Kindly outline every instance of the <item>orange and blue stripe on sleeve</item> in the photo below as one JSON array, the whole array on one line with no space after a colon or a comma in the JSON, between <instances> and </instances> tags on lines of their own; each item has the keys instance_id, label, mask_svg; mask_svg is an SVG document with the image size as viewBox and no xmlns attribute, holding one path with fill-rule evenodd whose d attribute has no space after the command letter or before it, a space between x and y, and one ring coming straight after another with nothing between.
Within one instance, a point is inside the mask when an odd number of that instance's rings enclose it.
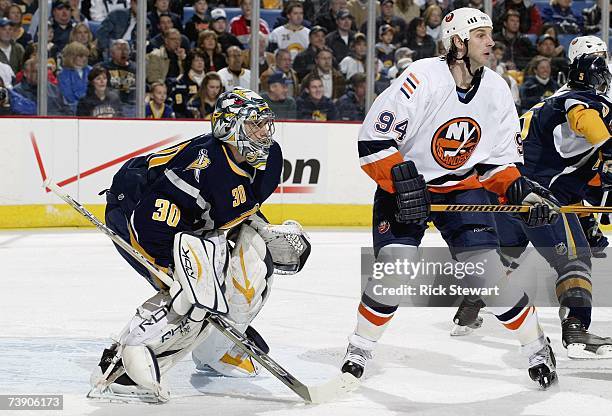
<instances>
[{"instance_id":1,"label":"orange and blue stripe on sleeve","mask_svg":"<svg viewBox=\"0 0 612 416\"><path fill-rule=\"evenodd\" d=\"M500 166L490 170L485 173L480 175L480 181L485 189L498 195L504 197L507 190L512 183L521 176L519 170L513 165L509 165L505 166Z\"/></svg>"},{"instance_id":2,"label":"orange and blue stripe on sleeve","mask_svg":"<svg viewBox=\"0 0 612 416\"><path fill-rule=\"evenodd\" d=\"M390 193L394 193L395 189L393 183L391 173L391 168L397 164L403 162L403 158L398 149L395 140L360 140L358 143L358 148L361 168L383 189Z\"/></svg>"}]
</instances>

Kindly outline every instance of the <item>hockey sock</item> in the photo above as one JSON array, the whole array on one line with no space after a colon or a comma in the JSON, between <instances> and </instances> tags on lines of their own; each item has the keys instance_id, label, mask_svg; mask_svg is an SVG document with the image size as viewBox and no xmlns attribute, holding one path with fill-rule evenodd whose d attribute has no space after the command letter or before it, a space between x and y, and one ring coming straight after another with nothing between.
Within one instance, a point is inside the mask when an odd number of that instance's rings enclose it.
<instances>
[{"instance_id":1,"label":"hockey sock","mask_svg":"<svg viewBox=\"0 0 612 416\"><path fill-rule=\"evenodd\" d=\"M522 346L531 345L536 341L543 338L543 332L538 319L535 306L532 305L527 295L528 294L524 294L514 307L510 308L492 307L489 308L496 316L501 323L516 336Z\"/></svg>"}]
</instances>

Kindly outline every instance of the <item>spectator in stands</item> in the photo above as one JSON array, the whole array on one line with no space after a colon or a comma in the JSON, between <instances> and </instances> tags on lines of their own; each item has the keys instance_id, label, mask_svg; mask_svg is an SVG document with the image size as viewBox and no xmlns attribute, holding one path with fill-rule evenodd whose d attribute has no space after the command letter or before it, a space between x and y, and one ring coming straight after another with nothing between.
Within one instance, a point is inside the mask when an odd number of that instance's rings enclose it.
<instances>
[{"instance_id":1,"label":"spectator in stands","mask_svg":"<svg viewBox=\"0 0 612 416\"><path fill-rule=\"evenodd\" d=\"M393 27L389 25L385 24L380 27L378 32L378 36L379 42L375 44L375 52L378 59L382 62L386 71L394 65L394 56L396 47L393 43L393 39L395 34Z\"/></svg>"},{"instance_id":2,"label":"spectator in stands","mask_svg":"<svg viewBox=\"0 0 612 416\"><path fill-rule=\"evenodd\" d=\"M14 114L11 109L10 100L10 95L6 85L5 85L4 81L0 76L0 116L6 116ZM5 64L0 64L1 66Z\"/></svg>"},{"instance_id":3,"label":"spectator in stands","mask_svg":"<svg viewBox=\"0 0 612 416\"><path fill-rule=\"evenodd\" d=\"M288 21L286 9L289 3L294 2L300 3L303 7L303 16L304 14L303 26L310 28L312 24L314 17L314 4L312 0L283 0L282 2L283 4L281 12L277 17L272 26L272 30L278 27L285 25Z\"/></svg>"},{"instance_id":4,"label":"spectator in stands","mask_svg":"<svg viewBox=\"0 0 612 416\"><path fill-rule=\"evenodd\" d=\"M110 76L109 82L111 88L118 92L122 105L122 114L127 117L132 117L135 113L136 70L134 63L129 61L130 53L130 47L127 41L122 39L117 39L113 41L110 50L111 61L104 64L104 66L109 72ZM116 12L121 10L114 10L109 16Z\"/></svg>"},{"instance_id":5,"label":"spectator in stands","mask_svg":"<svg viewBox=\"0 0 612 416\"><path fill-rule=\"evenodd\" d=\"M404 39L406 31L407 25L403 18L394 15L394 0L380 0L381 15L376 20L376 33L378 33L381 26L386 25L392 26L394 30L393 44L399 45ZM360 29L361 33L367 34L367 22L363 23Z\"/></svg>"},{"instance_id":6,"label":"spectator in stands","mask_svg":"<svg viewBox=\"0 0 612 416\"><path fill-rule=\"evenodd\" d=\"M295 97L300 94L299 87L299 82L297 74L292 68L291 63L291 53L286 49L278 49L275 55L275 64L262 73L260 77L260 91L268 91L268 80L271 75L278 73L283 74L288 91L288 96Z\"/></svg>"},{"instance_id":7,"label":"spectator in stands","mask_svg":"<svg viewBox=\"0 0 612 416\"><path fill-rule=\"evenodd\" d=\"M520 19L520 24L519 31L522 33L535 34L539 33L543 23L539 8L529 0L497 0L493 8L493 14L494 32L501 31L503 25L505 14L508 10L515 10L519 13Z\"/></svg>"},{"instance_id":8,"label":"spectator in stands","mask_svg":"<svg viewBox=\"0 0 612 416\"><path fill-rule=\"evenodd\" d=\"M10 0L0 0L0 17L7 17L8 11L9 8L12 3L12 1Z\"/></svg>"},{"instance_id":9,"label":"spectator in stands","mask_svg":"<svg viewBox=\"0 0 612 416\"><path fill-rule=\"evenodd\" d=\"M176 29L169 29L164 39L164 45L154 50L146 56L146 77L148 83L161 82L159 83L174 82L177 77L183 73L183 63L186 57L186 50L180 46L181 38L181 33Z\"/></svg>"},{"instance_id":10,"label":"spectator in stands","mask_svg":"<svg viewBox=\"0 0 612 416\"><path fill-rule=\"evenodd\" d=\"M350 85L347 89L346 93L337 101L338 116L339 120L352 121L363 121L365 117L365 105L366 83L366 75L363 73L357 73L352 76L350 80Z\"/></svg>"},{"instance_id":11,"label":"spectator in stands","mask_svg":"<svg viewBox=\"0 0 612 416\"><path fill-rule=\"evenodd\" d=\"M193 118L209 119L214 111L216 102L220 94L224 91L221 79L218 73L214 72L208 72L205 76L198 94L188 102L187 107Z\"/></svg>"},{"instance_id":12,"label":"spectator in stands","mask_svg":"<svg viewBox=\"0 0 612 416\"><path fill-rule=\"evenodd\" d=\"M147 15L149 21L151 25L151 31L148 36L153 37L157 35L162 32L159 25L159 20L161 15L166 14L170 15L171 19L173 23L173 27L182 33L182 23L180 19L179 15L170 11L170 0L155 0L154 5L154 10L150 11Z\"/></svg>"},{"instance_id":13,"label":"spectator in stands","mask_svg":"<svg viewBox=\"0 0 612 416\"><path fill-rule=\"evenodd\" d=\"M327 34L325 41L326 44L333 52L338 63L347 56L350 51L349 47L353 40L355 35L355 32L351 30L352 18L347 9L342 9L338 11L336 19L337 29Z\"/></svg>"},{"instance_id":14,"label":"spectator in stands","mask_svg":"<svg viewBox=\"0 0 612 416\"><path fill-rule=\"evenodd\" d=\"M3 82L3 86L7 88L12 88L13 82L14 77L15 79L15 74L11 67L7 64L3 63L0 63L0 78Z\"/></svg>"},{"instance_id":15,"label":"spectator in stands","mask_svg":"<svg viewBox=\"0 0 612 416\"><path fill-rule=\"evenodd\" d=\"M69 0L54 0L52 4L52 15L53 17L51 25L54 33L53 42L60 51L68 44L70 33L76 24L71 15L71 8Z\"/></svg>"},{"instance_id":16,"label":"spectator in stands","mask_svg":"<svg viewBox=\"0 0 612 416\"><path fill-rule=\"evenodd\" d=\"M480 11L485 12L484 7L484 1L482 0L454 0L452 4L453 4L453 9L461 8L464 7L468 7L480 10Z\"/></svg>"},{"instance_id":17,"label":"spectator in stands","mask_svg":"<svg viewBox=\"0 0 612 416\"><path fill-rule=\"evenodd\" d=\"M433 38L436 42L441 39L440 32L441 28L441 24L443 12L440 6L436 4L431 4L433 5L428 6L423 13L423 18L427 27L427 34Z\"/></svg>"},{"instance_id":18,"label":"spectator in stands","mask_svg":"<svg viewBox=\"0 0 612 416\"><path fill-rule=\"evenodd\" d=\"M394 0L394 4L393 11L394 15L400 17L405 21L407 25L415 18L420 16L420 8L418 4L413 0Z\"/></svg>"},{"instance_id":19,"label":"spectator in stands","mask_svg":"<svg viewBox=\"0 0 612 416\"><path fill-rule=\"evenodd\" d=\"M519 70L523 70L529 61L536 53L534 46L528 38L519 32L520 22L520 14L515 10L511 9L506 12L504 20L502 31L493 35L493 41L503 43L506 47L506 52L503 58L504 63L513 62Z\"/></svg>"},{"instance_id":20,"label":"spectator in stands","mask_svg":"<svg viewBox=\"0 0 612 416\"><path fill-rule=\"evenodd\" d=\"M211 11L211 27L213 31L217 34L217 39L221 47L222 53L226 54L227 50L230 46L237 46L241 49L243 48L242 43L233 35L227 31L227 23L226 14L223 9L218 8Z\"/></svg>"},{"instance_id":21,"label":"spectator in stands","mask_svg":"<svg viewBox=\"0 0 612 416\"><path fill-rule=\"evenodd\" d=\"M317 51L325 46L325 37L327 33L323 27L319 26L315 26L311 28L309 35L309 44L307 48L296 56L293 62L293 68L296 72L300 80L315 68L315 56Z\"/></svg>"},{"instance_id":22,"label":"spectator in stands","mask_svg":"<svg viewBox=\"0 0 612 416\"><path fill-rule=\"evenodd\" d=\"M229 91L235 87L241 87L251 89L250 82L250 70L242 67L242 51L237 46L231 46L227 51L227 62L228 66L217 72L221 80L224 89Z\"/></svg>"},{"instance_id":23,"label":"spectator in stands","mask_svg":"<svg viewBox=\"0 0 612 416\"><path fill-rule=\"evenodd\" d=\"M121 102L116 92L109 89L108 84L110 76L108 70L101 65L95 65L88 75L88 86L86 94L78 103L76 115L80 116L102 118L115 118L121 116Z\"/></svg>"},{"instance_id":24,"label":"spectator in stands","mask_svg":"<svg viewBox=\"0 0 612 416\"><path fill-rule=\"evenodd\" d=\"M581 34L583 31L584 20L582 15L573 11L571 7L572 0L550 0L550 4L543 7L541 11L542 17L544 23L551 23L557 26L560 33L571 34Z\"/></svg>"},{"instance_id":25,"label":"spectator in stands","mask_svg":"<svg viewBox=\"0 0 612 416\"><path fill-rule=\"evenodd\" d=\"M286 13L288 17L288 21L285 25L275 28L269 36L269 50L274 52L278 49L286 49L290 52L292 60L301 52L305 50L309 43L309 35L310 29L303 26L303 5L296 1L292 1L286 7Z\"/></svg>"},{"instance_id":26,"label":"spectator in stands","mask_svg":"<svg viewBox=\"0 0 612 416\"><path fill-rule=\"evenodd\" d=\"M328 47L319 49L315 57L315 67L312 72L306 75L303 80L301 86L302 91L306 90L311 78L315 78L320 79L323 85L323 95L328 98L335 100L345 93L346 80L341 72L333 68L333 53Z\"/></svg>"},{"instance_id":27,"label":"spectator in stands","mask_svg":"<svg viewBox=\"0 0 612 416\"><path fill-rule=\"evenodd\" d=\"M96 37L98 42L98 46L102 51L106 51L110 46L112 41L118 39L122 39L132 43L136 41L136 26L137 0L130 0L130 9L116 9L109 13L107 17L102 22L96 33Z\"/></svg>"},{"instance_id":28,"label":"spectator in stands","mask_svg":"<svg viewBox=\"0 0 612 416\"><path fill-rule=\"evenodd\" d=\"M269 67L273 66L275 62L274 54L268 51L267 52L268 40L268 35L267 35L259 31L259 73L261 74L266 71ZM243 68L250 69L251 62L250 59L251 53L250 49L246 49L242 51L243 61Z\"/></svg>"},{"instance_id":29,"label":"spectator in stands","mask_svg":"<svg viewBox=\"0 0 612 416\"><path fill-rule=\"evenodd\" d=\"M320 9L319 13L315 18L315 25L324 27L327 31L327 33L333 33L337 28L337 18L339 11L347 9L347 0L330 0L326 5L322 5ZM350 12L348 15L350 16Z\"/></svg>"},{"instance_id":30,"label":"spectator in stands","mask_svg":"<svg viewBox=\"0 0 612 416\"><path fill-rule=\"evenodd\" d=\"M249 41L251 30L251 0L240 0L239 3L242 13L242 14L233 18L230 22L230 33L237 37L242 44L243 48L248 49L249 47ZM266 22L264 19L260 19L259 26L259 32L268 35L270 31Z\"/></svg>"},{"instance_id":31,"label":"spectator in stands","mask_svg":"<svg viewBox=\"0 0 612 416\"><path fill-rule=\"evenodd\" d=\"M78 23L73 29L70 35L69 40L71 42L78 42L87 47L89 53L88 60L88 64L92 66L98 63L102 60L101 54L97 47L97 43L94 39L93 35L87 24L83 23Z\"/></svg>"},{"instance_id":32,"label":"spectator in stands","mask_svg":"<svg viewBox=\"0 0 612 416\"><path fill-rule=\"evenodd\" d=\"M537 56L528 65L527 76L524 82L520 87L520 92L522 112L529 110L534 105L553 94L558 90L559 86L556 81L551 78L551 68L549 58Z\"/></svg>"},{"instance_id":33,"label":"spectator in stands","mask_svg":"<svg viewBox=\"0 0 612 416\"><path fill-rule=\"evenodd\" d=\"M189 69L183 74L178 77L171 93L171 97L174 103L173 108L178 118L189 118L192 116L187 107L187 103L197 95L206 73L205 71L204 56L201 51L196 49L188 53L185 63L185 67Z\"/></svg>"},{"instance_id":34,"label":"spectator in stands","mask_svg":"<svg viewBox=\"0 0 612 416\"><path fill-rule=\"evenodd\" d=\"M261 95L268 103L273 112L275 113L276 119L295 119L297 116L297 111L296 102L294 98L288 95L289 87L287 84L287 80L282 73L278 72L270 76L267 81L265 91Z\"/></svg>"},{"instance_id":35,"label":"spectator in stands","mask_svg":"<svg viewBox=\"0 0 612 416\"><path fill-rule=\"evenodd\" d=\"M367 41L365 35L359 32L355 37L351 46L351 53L340 62L340 72L344 75L345 79L349 79L356 73L365 73L365 63L367 52ZM378 75L384 66L380 60L376 59L375 70Z\"/></svg>"},{"instance_id":36,"label":"spectator in stands","mask_svg":"<svg viewBox=\"0 0 612 416\"><path fill-rule=\"evenodd\" d=\"M297 108L297 119L324 121L337 119L337 109L332 100L324 95L323 90L323 83L321 79L315 76L309 78L304 94L297 98L296 102Z\"/></svg>"},{"instance_id":37,"label":"spectator in stands","mask_svg":"<svg viewBox=\"0 0 612 416\"><path fill-rule=\"evenodd\" d=\"M166 103L167 97L167 88L165 84L160 82L154 82L151 86L151 90L149 96L149 100L145 105L145 118L150 119L172 119L176 118L172 106Z\"/></svg>"},{"instance_id":38,"label":"spectator in stands","mask_svg":"<svg viewBox=\"0 0 612 416\"><path fill-rule=\"evenodd\" d=\"M88 82L88 75L92 68L88 63L89 50L83 45L77 42L73 42L68 44L62 52L63 62L63 66L58 76L59 87L65 101L71 108L73 112L76 112L77 103L86 93Z\"/></svg>"},{"instance_id":39,"label":"spectator in stands","mask_svg":"<svg viewBox=\"0 0 612 416\"><path fill-rule=\"evenodd\" d=\"M38 98L37 96L38 78L37 60L33 57L24 62L23 73L23 78L10 92L11 108L14 114L29 115L36 115ZM47 82L47 105L48 115L61 116L68 116L73 114L69 106L65 103L61 94L57 86L51 83Z\"/></svg>"},{"instance_id":40,"label":"spectator in stands","mask_svg":"<svg viewBox=\"0 0 612 416\"><path fill-rule=\"evenodd\" d=\"M601 26L600 24L602 15L600 6L601 0L598 0L589 7L583 9L581 13L584 19L584 35L595 34L601 30ZM612 6L610 9L609 16L612 17ZM609 22L610 27L612 27L612 19L610 19ZM589 4L587 2L587 7Z\"/></svg>"},{"instance_id":41,"label":"spectator in stands","mask_svg":"<svg viewBox=\"0 0 612 416\"><path fill-rule=\"evenodd\" d=\"M81 0L68 0L69 6L70 6L70 10L71 18L74 23L74 24L81 23L88 23L88 20L85 15L81 12L81 8L80 6Z\"/></svg>"},{"instance_id":42,"label":"spectator in stands","mask_svg":"<svg viewBox=\"0 0 612 416\"><path fill-rule=\"evenodd\" d=\"M348 0L346 7L349 11L354 20L355 27L362 27L363 23L367 21L368 17L368 0ZM376 10L376 16L380 16L380 5L378 2L375 6ZM420 13L420 9L417 5L417 15L421 14ZM412 1L410 0L403 0L406 1Z\"/></svg>"},{"instance_id":43,"label":"spectator in stands","mask_svg":"<svg viewBox=\"0 0 612 416\"><path fill-rule=\"evenodd\" d=\"M194 14L186 24L185 27L185 34L191 42L196 42L198 38L199 33L205 30L211 29L211 21L210 17L208 13L208 5L207 0L195 0L193 4Z\"/></svg>"},{"instance_id":44,"label":"spectator in stands","mask_svg":"<svg viewBox=\"0 0 612 416\"><path fill-rule=\"evenodd\" d=\"M21 9L23 15L22 18L22 24L26 25L30 24L33 15L38 8L38 0L16 0L12 3L18 5Z\"/></svg>"},{"instance_id":45,"label":"spectator in stands","mask_svg":"<svg viewBox=\"0 0 612 416\"><path fill-rule=\"evenodd\" d=\"M414 61L425 58L432 57L437 55L437 46L435 41L427 32L426 24L424 19L419 17L414 19L408 26L406 37L406 46L414 52L411 57Z\"/></svg>"},{"instance_id":46,"label":"spectator in stands","mask_svg":"<svg viewBox=\"0 0 612 416\"><path fill-rule=\"evenodd\" d=\"M563 49L559 49L558 41L550 35L544 34L538 38L537 47L538 55L546 57L550 59L551 71L551 77L557 81L560 73L562 73L564 78L568 75L569 67L569 60L564 56Z\"/></svg>"},{"instance_id":47,"label":"spectator in stands","mask_svg":"<svg viewBox=\"0 0 612 416\"><path fill-rule=\"evenodd\" d=\"M24 58L24 48L13 40L12 35L12 29L10 20L4 17L0 19L0 62L10 65L14 73L16 73L21 70Z\"/></svg>"},{"instance_id":48,"label":"spectator in stands","mask_svg":"<svg viewBox=\"0 0 612 416\"><path fill-rule=\"evenodd\" d=\"M59 52L53 43L48 39L48 52L47 50L48 56L47 64L48 72L48 81L54 85L58 85L58 81L55 74L58 68L57 63ZM26 49L23 58L24 62L33 57L37 58L38 48L38 43L30 43ZM23 74L23 70L16 73L16 82L20 82L22 78ZM50 33L50 38L52 35Z\"/></svg>"},{"instance_id":49,"label":"spectator in stands","mask_svg":"<svg viewBox=\"0 0 612 416\"><path fill-rule=\"evenodd\" d=\"M23 28L22 23L22 14L21 9L18 5L14 4L9 7L7 14L7 18L11 21L12 32L12 36L13 40L21 45L24 49L32 42L32 38L30 34Z\"/></svg>"},{"instance_id":50,"label":"spectator in stands","mask_svg":"<svg viewBox=\"0 0 612 416\"><path fill-rule=\"evenodd\" d=\"M160 32L150 40L147 50L149 53L154 49L160 48L165 43L165 37L169 30L175 28L174 23L171 17L168 13L160 14L159 18L158 27ZM182 49L189 50L190 48L190 41L186 36L181 34L181 40L180 44Z\"/></svg>"},{"instance_id":51,"label":"spectator in stands","mask_svg":"<svg viewBox=\"0 0 612 416\"><path fill-rule=\"evenodd\" d=\"M389 71L387 75L389 82L391 82L396 78L413 62L411 58L407 57L398 60L394 66Z\"/></svg>"},{"instance_id":52,"label":"spectator in stands","mask_svg":"<svg viewBox=\"0 0 612 416\"><path fill-rule=\"evenodd\" d=\"M91 6L89 10L89 14L92 21L98 22L102 22L112 11L120 9L127 9L129 6L129 0L91 0Z\"/></svg>"},{"instance_id":53,"label":"spectator in stands","mask_svg":"<svg viewBox=\"0 0 612 416\"><path fill-rule=\"evenodd\" d=\"M212 71L217 72L221 69L227 66L226 58L221 51L221 46L217 40L217 34L211 30L205 30L200 32L198 36L197 49L199 49L204 59L204 64L205 72L209 72Z\"/></svg>"}]
</instances>

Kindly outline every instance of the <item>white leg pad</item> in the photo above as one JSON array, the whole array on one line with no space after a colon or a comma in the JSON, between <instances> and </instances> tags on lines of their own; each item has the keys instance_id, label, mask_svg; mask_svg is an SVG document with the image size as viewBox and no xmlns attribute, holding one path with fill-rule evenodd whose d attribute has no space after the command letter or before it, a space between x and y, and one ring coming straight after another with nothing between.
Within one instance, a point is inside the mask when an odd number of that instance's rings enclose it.
<instances>
[{"instance_id":1,"label":"white leg pad","mask_svg":"<svg viewBox=\"0 0 612 416\"><path fill-rule=\"evenodd\" d=\"M168 397L168 393L161 385L161 377L156 358L150 349L143 345L138 346L125 346L122 354L123 364L126 372L131 379L140 386L151 391L157 396L164 397Z\"/></svg>"}]
</instances>

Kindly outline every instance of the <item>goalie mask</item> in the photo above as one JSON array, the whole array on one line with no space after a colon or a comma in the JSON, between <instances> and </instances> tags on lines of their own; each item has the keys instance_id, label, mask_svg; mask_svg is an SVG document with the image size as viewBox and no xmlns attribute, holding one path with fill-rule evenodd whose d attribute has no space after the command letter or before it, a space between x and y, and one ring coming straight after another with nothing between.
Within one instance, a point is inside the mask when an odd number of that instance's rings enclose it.
<instances>
[{"instance_id":1,"label":"goalie mask","mask_svg":"<svg viewBox=\"0 0 612 416\"><path fill-rule=\"evenodd\" d=\"M258 169L265 169L266 163L270 148L273 143L274 125L274 114L261 96L251 90L237 87L220 95L216 103L212 118L212 129L214 137L235 147L250 165Z\"/></svg>"},{"instance_id":2,"label":"goalie mask","mask_svg":"<svg viewBox=\"0 0 612 416\"><path fill-rule=\"evenodd\" d=\"M609 71L605 58L597 55L580 55L570 64L568 78L568 84L572 89L581 90L588 90L593 89L606 93L612 80L612 75Z\"/></svg>"}]
</instances>

